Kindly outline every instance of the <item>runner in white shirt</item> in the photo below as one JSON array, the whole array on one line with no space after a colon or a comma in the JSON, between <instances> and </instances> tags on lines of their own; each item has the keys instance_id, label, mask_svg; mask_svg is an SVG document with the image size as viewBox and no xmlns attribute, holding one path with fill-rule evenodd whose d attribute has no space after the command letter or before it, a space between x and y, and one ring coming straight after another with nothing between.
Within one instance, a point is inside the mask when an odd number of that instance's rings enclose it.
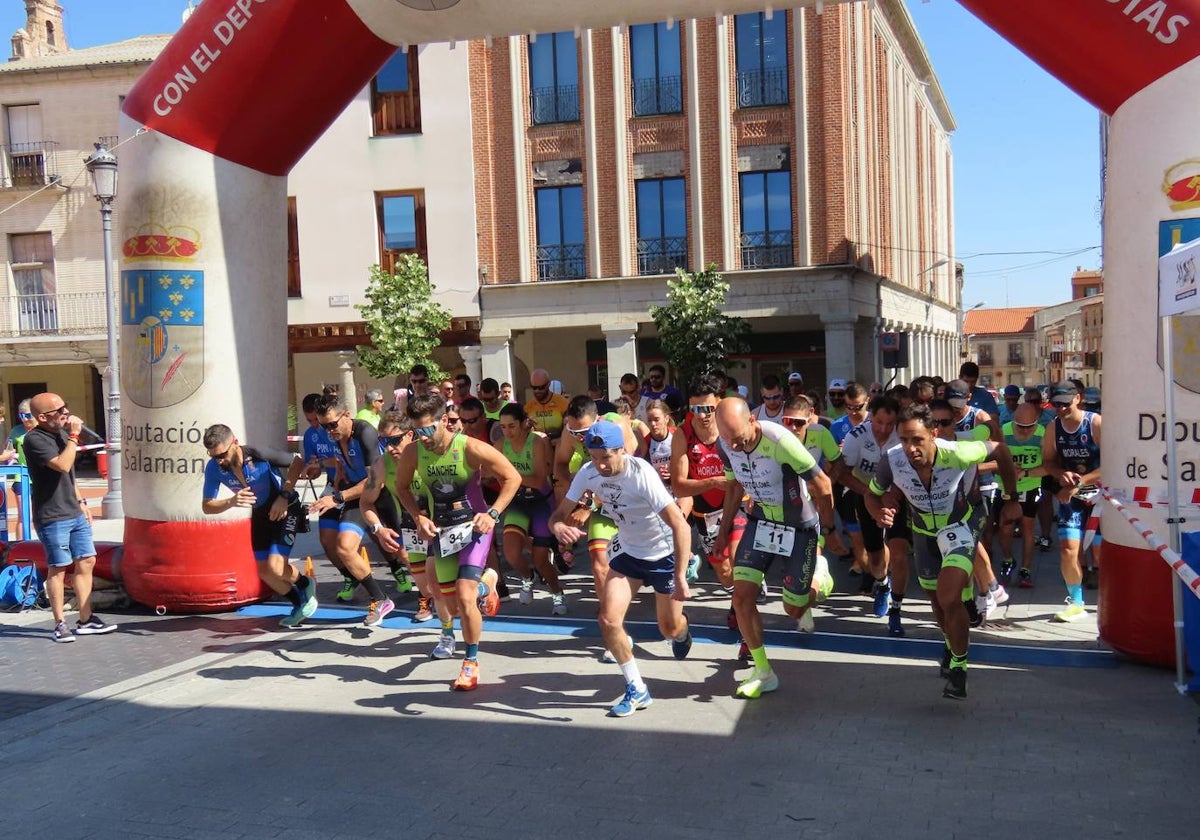
<instances>
[{"instance_id":1,"label":"runner in white shirt","mask_svg":"<svg viewBox=\"0 0 1200 840\"><path fill-rule=\"evenodd\" d=\"M626 694L610 708L612 716L623 717L652 704L652 698L638 670L630 638L622 625L631 600L642 584L654 587L658 625L677 659L686 658L693 642L682 605L690 595L685 577L687 560L691 555L690 529L684 515L650 463L626 454L624 433L619 425L602 419L591 426L583 439L591 460L577 472L562 502L551 518L551 530L562 543L569 544L581 538L585 532L567 523L571 513L590 496L597 500L618 529L609 546L609 567L599 621L607 648L613 654L626 680Z\"/></svg>"},{"instance_id":2,"label":"runner in white shirt","mask_svg":"<svg viewBox=\"0 0 1200 840\"><path fill-rule=\"evenodd\" d=\"M784 413L783 409L785 398L779 377L772 374L763 377L760 394L762 401L752 412L759 422L768 421L780 423Z\"/></svg>"}]
</instances>

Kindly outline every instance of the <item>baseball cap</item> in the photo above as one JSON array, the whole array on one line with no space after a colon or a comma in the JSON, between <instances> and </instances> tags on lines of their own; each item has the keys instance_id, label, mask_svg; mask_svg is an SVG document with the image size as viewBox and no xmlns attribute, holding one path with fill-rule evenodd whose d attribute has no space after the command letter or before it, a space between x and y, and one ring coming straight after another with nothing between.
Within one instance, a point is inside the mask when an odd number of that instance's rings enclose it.
<instances>
[{"instance_id":1,"label":"baseball cap","mask_svg":"<svg viewBox=\"0 0 1200 840\"><path fill-rule=\"evenodd\" d=\"M1023 395L1021 389L1019 386L1010 384L1003 389L1003 398L1019 398Z\"/></svg>"},{"instance_id":2,"label":"baseball cap","mask_svg":"<svg viewBox=\"0 0 1200 840\"><path fill-rule=\"evenodd\" d=\"M622 449L625 443L624 434L620 426L611 421L600 420L593 424L587 434L585 444L588 449Z\"/></svg>"},{"instance_id":3,"label":"baseball cap","mask_svg":"<svg viewBox=\"0 0 1200 840\"><path fill-rule=\"evenodd\" d=\"M971 389L965 381L961 379L955 379L946 384L945 399L953 406L957 408L961 408L965 406L971 394Z\"/></svg>"},{"instance_id":4,"label":"baseball cap","mask_svg":"<svg viewBox=\"0 0 1200 840\"><path fill-rule=\"evenodd\" d=\"M1054 383L1050 389L1049 402L1059 404L1067 404L1073 401L1074 397L1078 395L1078 391L1073 383L1067 380L1063 380Z\"/></svg>"},{"instance_id":5,"label":"baseball cap","mask_svg":"<svg viewBox=\"0 0 1200 840\"><path fill-rule=\"evenodd\" d=\"M846 380L843 378L835 378L830 380L828 388L829 391L838 390L844 391L846 388Z\"/></svg>"},{"instance_id":6,"label":"baseball cap","mask_svg":"<svg viewBox=\"0 0 1200 840\"><path fill-rule=\"evenodd\" d=\"M791 372L787 379L788 383L803 383L803 377L800 372Z\"/></svg>"}]
</instances>

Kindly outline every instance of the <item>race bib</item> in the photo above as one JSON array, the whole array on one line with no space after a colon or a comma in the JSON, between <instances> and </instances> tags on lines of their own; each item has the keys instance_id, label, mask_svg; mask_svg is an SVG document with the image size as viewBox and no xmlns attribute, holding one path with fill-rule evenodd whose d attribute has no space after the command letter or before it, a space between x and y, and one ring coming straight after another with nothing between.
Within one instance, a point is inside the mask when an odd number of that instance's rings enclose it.
<instances>
[{"instance_id":1,"label":"race bib","mask_svg":"<svg viewBox=\"0 0 1200 840\"><path fill-rule=\"evenodd\" d=\"M960 523L944 527L938 531L936 541L943 558L951 554L968 555L973 555L974 549L974 536L969 528L965 524Z\"/></svg>"},{"instance_id":2,"label":"race bib","mask_svg":"<svg viewBox=\"0 0 1200 840\"><path fill-rule=\"evenodd\" d=\"M472 540L474 536L474 528L472 520L440 530L438 537L438 554L442 557L450 556L458 553L466 547Z\"/></svg>"},{"instance_id":3,"label":"race bib","mask_svg":"<svg viewBox=\"0 0 1200 840\"><path fill-rule=\"evenodd\" d=\"M706 529L710 532L715 532L721 524L723 512L722 510L715 511L703 514Z\"/></svg>"},{"instance_id":4,"label":"race bib","mask_svg":"<svg viewBox=\"0 0 1200 840\"><path fill-rule=\"evenodd\" d=\"M428 550L427 542L420 538L418 530L412 529L402 529L401 533L403 546L406 552L412 553L425 554Z\"/></svg>"},{"instance_id":5,"label":"race bib","mask_svg":"<svg viewBox=\"0 0 1200 840\"><path fill-rule=\"evenodd\" d=\"M755 550L783 556L789 556L793 553L795 538L795 528L788 526L763 520L758 520L755 530L753 546Z\"/></svg>"},{"instance_id":6,"label":"race bib","mask_svg":"<svg viewBox=\"0 0 1200 840\"><path fill-rule=\"evenodd\" d=\"M614 535L610 541L608 549L608 556L610 559L621 553L622 549L617 535Z\"/></svg>"}]
</instances>

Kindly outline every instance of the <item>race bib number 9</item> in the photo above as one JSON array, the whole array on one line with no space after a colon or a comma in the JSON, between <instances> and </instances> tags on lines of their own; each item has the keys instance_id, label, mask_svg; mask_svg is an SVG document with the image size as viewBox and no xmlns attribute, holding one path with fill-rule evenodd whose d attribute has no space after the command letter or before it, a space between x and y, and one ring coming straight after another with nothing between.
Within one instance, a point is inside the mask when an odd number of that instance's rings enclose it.
<instances>
[{"instance_id":1,"label":"race bib number 9","mask_svg":"<svg viewBox=\"0 0 1200 840\"><path fill-rule=\"evenodd\" d=\"M472 541L474 534L474 528L471 520L441 530L438 537L438 556L447 557L459 553Z\"/></svg>"},{"instance_id":2,"label":"race bib number 9","mask_svg":"<svg viewBox=\"0 0 1200 840\"><path fill-rule=\"evenodd\" d=\"M965 524L960 523L945 527L939 530L936 538L938 547L943 557L953 554L972 556L974 552L974 537L971 531Z\"/></svg>"},{"instance_id":3,"label":"race bib number 9","mask_svg":"<svg viewBox=\"0 0 1200 840\"><path fill-rule=\"evenodd\" d=\"M755 530L753 546L755 550L783 556L789 556L793 553L795 538L795 528L788 526L763 520L758 520Z\"/></svg>"},{"instance_id":4,"label":"race bib number 9","mask_svg":"<svg viewBox=\"0 0 1200 840\"><path fill-rule=\"evenodd\" d=\"M427 553L428 547L426 542L420 538L418 531L414 529L402 529L402 541L405 552L423 554Z\"/></svg>"}]
</instances>

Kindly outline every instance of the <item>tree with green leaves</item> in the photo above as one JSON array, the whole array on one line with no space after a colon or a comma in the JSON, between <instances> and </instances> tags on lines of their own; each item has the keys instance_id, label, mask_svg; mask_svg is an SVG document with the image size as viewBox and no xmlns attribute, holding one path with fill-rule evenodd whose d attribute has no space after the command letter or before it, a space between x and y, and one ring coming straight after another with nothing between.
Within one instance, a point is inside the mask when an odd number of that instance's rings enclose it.
<instances>
[{"instance_id":1,"label":"tree with green leaves","mask_svg":"<svg viewBox=\"0 0 1200 840\"><path fill-rule=\"evenodd\" d=\"M664 306L654 305L649 310L659 333L662 350L683 387L697 375L727 367L729 358L748 349L746 338L752 329L744 318L725 315L723 311L729 286L718 271L715 263L711 263L703 272L690 272L683 268L676 268L677 277L668 281L668 304Z\"/></svg>"},{"instance_id":2,"label":"tree with green leaves","mask_svg":"<svg viewBox=\"0 0 1200 840\"><path fill-rule=\"evenodd\" d=\"M385 378L407 373L413 365L420 363L428 366L431 381L439 381L444 375L432 359L432 351L440 345L442 333L451 323L451 313L432 298L435 287L429 280L427 266L415 253L398 256L393 272L384 271L379 265L372 265L365 295L368 303L356 306L364 318L373 345L357 347L359 362L374 378Z\"/></svg>"}]
</instances>

